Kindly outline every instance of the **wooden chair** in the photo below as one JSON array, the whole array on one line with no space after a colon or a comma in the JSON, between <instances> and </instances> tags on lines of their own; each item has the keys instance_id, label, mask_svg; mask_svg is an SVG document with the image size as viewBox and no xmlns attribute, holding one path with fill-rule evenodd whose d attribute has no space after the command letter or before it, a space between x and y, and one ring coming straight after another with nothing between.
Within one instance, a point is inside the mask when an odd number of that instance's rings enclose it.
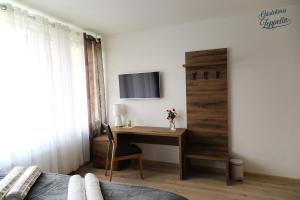
<instances>
[{"instance_id":1,"label":"wooden chair","mask_svg":"<svg viewBox=\"0 0 300 200\"><path fill-rule=\"evenodd\" d=\"M107 154L105 170L105 176L107 176L107 172L109 163L110 163L110 182L112 179L112 175L113 171L114 161L127 160L131 159L135 159L139 160L140 174L141 179L143 179L143 174L142 151L137 145L133 144L128 144L124 146L123 145L117 146L117 143L113 136L113 134L109 125L105 124L104 125L109 140L109 144Z\"/></svg>"}]
</instances>

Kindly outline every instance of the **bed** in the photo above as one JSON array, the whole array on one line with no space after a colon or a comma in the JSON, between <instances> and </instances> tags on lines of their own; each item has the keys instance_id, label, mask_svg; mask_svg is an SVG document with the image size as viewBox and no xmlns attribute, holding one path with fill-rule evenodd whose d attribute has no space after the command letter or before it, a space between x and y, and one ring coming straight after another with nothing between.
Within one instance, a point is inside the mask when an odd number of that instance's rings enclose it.
<instances>
[{"instance_id":1,"label":"bed","mask_svg":"<svg viewBox=\"0 0 300 200\"><path fill-rule=\"evenodd\" d=\"M105 200L188 200L185 198L180 196L173 193L168 192L157 189L139 186L133 185L100 181L101 190ZM67 200L68 183L70 176L66 175L57 174L51 173L43 173L37 180L27 195L26 200ZM5 175L0 175L0 180L2 180Z\"/></svg>"}]
</instances>

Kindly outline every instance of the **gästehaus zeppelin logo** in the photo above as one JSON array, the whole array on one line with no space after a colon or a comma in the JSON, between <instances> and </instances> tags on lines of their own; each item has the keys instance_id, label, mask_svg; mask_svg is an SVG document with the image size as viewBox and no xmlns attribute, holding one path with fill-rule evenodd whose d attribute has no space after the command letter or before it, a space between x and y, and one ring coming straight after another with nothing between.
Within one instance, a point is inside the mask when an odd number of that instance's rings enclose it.
<instances>
[{"instance_id":1,"label":"g\u00e4stehaus zeppelin logo","mask_svg":"<svg viewBox=\"0 0 300 200\"><path fill-rule=\"evenodd\" d=\"M274 29L280 27L286 26L290 24L291 24L291 20L286 16L287 10L288 9L274 9L270 10L264 10L260 13L258 17L259 19L259 23L263 29Z\"/></svg>"}]
</instances>

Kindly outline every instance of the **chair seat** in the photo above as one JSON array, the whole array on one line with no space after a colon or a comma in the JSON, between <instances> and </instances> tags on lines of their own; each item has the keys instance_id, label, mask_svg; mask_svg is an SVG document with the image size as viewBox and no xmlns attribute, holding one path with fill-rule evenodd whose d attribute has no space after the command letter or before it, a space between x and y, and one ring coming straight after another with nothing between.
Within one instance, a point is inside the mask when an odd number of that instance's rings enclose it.
<instances>
[{"instance_id":1,"label":"chair seat","mask_svg":"<svg viewBox=\"0 0 300 200\"><path fill-rule=\"evenodd\" d=\"M133 144L129 144L129 145L117 147L115 156L118 157L122 156L126 156L134 154L138 154L142 153L142 151L137 145Z\"/></svg>"}]
</instances>

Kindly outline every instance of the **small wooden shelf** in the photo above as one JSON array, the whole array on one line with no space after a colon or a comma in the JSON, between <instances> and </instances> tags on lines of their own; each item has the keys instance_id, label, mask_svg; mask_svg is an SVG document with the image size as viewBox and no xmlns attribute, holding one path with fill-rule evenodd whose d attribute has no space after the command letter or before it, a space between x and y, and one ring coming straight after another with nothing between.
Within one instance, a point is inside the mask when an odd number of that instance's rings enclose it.
<instances>
[{"instance_id":1,"label":"small wooden shelf","mask_svg":"<svg viewBox=\"0 0 300 200\"><path fill-rule=\"evenodd\" d=\"M186 158L202 160L212 160L217 161L215 160L221 161L225 161L229 160L230 157L228 153L226 152L194 152L196 153L191 152L187 152L185 155Z\"/></svg>"}]
</instances>

